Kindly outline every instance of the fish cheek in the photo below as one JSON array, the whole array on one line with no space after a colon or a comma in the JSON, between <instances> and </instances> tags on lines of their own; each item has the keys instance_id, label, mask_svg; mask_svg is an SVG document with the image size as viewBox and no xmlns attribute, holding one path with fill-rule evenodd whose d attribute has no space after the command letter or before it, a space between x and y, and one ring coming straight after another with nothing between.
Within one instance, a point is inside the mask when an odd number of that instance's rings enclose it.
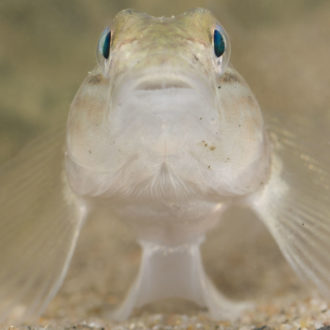
<instances>
[{"instance_id":1,"label":"fish cheek","mask_svg":"<svg viewBox=\"0 0 330 330\"><path fill-rule=\"evenodd\" d=\"M104 128L106 121L107 104L109 87L108 80L99 74L94 75L90 74L85 80L77 93L71 106L69 116L67 128L67 149L78 159L90 162L95 156L95 143L99 144L100 140L104 139Z\"/></svg>"}]
</instances>

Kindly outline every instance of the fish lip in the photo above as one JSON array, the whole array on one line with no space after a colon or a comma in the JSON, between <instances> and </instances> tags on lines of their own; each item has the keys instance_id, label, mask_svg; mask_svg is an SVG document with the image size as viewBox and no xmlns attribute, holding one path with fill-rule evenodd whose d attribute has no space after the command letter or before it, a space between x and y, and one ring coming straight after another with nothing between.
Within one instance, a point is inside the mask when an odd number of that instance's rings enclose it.
<instances>
[{"instance_id":1,"label":"fish lip","mask_svg":"<svg viewBox=\"0 0 330 330\"><path fill-rule=\"evenodd\" d=\"M166 89L183 89L181 88L188 89L192 87L186 83L182 81L176 80L152 80L154 81L149 81L143 82L136 87L136 90L145 91L163 90Z\"/></svg>"},{"instance_id":2,"label":"fish lip","mask_svg":"<svg viewBox=\"0 0 330 330\"><path fill-rule=\"evenodd\" d=\"M183 77L179 77L174 75L160 75L156 76L148 76L141 79L137 82L134 89L137 91L145 91L149 92L162 90L175 89L192 89L192 85L185 79Z\"/></svg>"}]
</instances>

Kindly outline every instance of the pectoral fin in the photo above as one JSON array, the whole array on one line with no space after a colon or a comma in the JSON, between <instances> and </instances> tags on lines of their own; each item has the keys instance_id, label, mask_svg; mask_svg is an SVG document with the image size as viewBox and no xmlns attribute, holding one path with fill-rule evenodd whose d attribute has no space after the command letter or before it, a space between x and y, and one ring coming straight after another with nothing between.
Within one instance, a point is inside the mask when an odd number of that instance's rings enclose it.
<instances>
[{"instance_id":1,"label":"pectoral fin","mask_svg":"<svg viewBox=\"0 0 330 330\"><path fill-rule=\"evenodd\" d=\"M272 161L271 175L269 180L261 191L256 194L249 200L256 212L270 230L286 258L298 274L304 279L312 282L318 287L322 294L330 298L330 167L330 163L322 163L314 159L304 151L304 145L287 130L275 123L272 127L274 154Z\"/></svg>"},{"instance_id":2,"label":"pectoral fin","mask_svg":"<svg viewBox=\"0 0 330 330\"><path fill-rule=\"evenodd\" d=\"M64 151L63 147L64 135L64 128L58 132L39 139L27 147L12 161L0 170L0 320L23 320L40 314L57 291L65 275L74 250L85 212L83 206L71 192L67 186L63 169L63 163Z\"/></svg>"}]
</instances>

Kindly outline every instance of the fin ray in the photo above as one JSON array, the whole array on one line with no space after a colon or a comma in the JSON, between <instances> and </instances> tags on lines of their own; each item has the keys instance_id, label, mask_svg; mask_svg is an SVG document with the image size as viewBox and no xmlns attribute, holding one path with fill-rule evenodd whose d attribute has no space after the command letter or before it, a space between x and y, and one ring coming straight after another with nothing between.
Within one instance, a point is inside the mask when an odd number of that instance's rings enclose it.
<instances>
[{"instance_id":1,"label":"fin ray","mask_svg":"<svg viewBox=\"0 0 330 330\"><path fill-rule=\"evenodd\" d=\"M29 144L17 157L9 162L0 169L0 265L0 321L20 320L39 315L56 292L61 284L71 259L85 214L85 208L82 202L73 194L68 186L63 170L64 160L64 135L65 131L64 125L59 129L55 130Z\"/></svg>"},{"instance_id":2,"label":"fin ray","mask_svg":"<svg viewBox=\"0 0 330 330\"><path fill-rule=\"evenodd\" d=\"M248 199L255 211L270 230L283 253L300 277L315 284L320 290L322 294L330 298L330 172L330 157L323 155L318 159L312 156L313 152L308 153L304 138L297 137L277 121L270 121L270 129L274 147L272 159L270 179L261 190ZM305 131L310 131L305 127Z\"/></svg>"}]
</instances>

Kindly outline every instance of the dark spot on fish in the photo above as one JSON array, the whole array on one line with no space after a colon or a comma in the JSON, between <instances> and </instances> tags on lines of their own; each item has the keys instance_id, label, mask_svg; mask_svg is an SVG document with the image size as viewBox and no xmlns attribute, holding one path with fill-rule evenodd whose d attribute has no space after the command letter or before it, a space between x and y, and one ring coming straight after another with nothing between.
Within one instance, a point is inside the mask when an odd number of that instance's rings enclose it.
<instances>
[{"instance_id":1,"label":"dark spot on fish","mask_svg":"<svg viewBox=\"0 0 330 330\"><path fill-rule=\"evenodd\" d=\"M232 83L239 82L241 81L238 75L228 72L226 72L223 76L222 78L223 82L228 83Z\"/></svg>"},{"instance_id":2,"label":"dark spot on fish","mask_svg":"<svg viewBox=\"0 0 330 330\"><path fill-rule=\"evenodd\" d=\"M202 117L198 118L201 120L204 118Z\"/></svg>"},{"instance_id":3,"label":"dark spot on fish","mask_svg":"<svg viewBox=\"0 0 330 330\"><path fill-rule=\"evenodd\" d=\"M252 108L255 104L254 98L250 95L248 96L247 96L246 100L247 104L249 104Z\"/></svg>"},{"instance_id":4,"label":"dark spot on fish","mask_svg":"<svg viewBox=\"0 0 330 330\"><path fill-rule=\"evenodd\" d=\"M219 85L216 87L219 89L221 89L221 86Z\"/></svg>"},{"instance_id":5,"label":"dark spot on fish","mask_svg":"<svg viewBox=\"0 0 330 330\"><path fill-rule=\"evenodd\" d=\"M217 148L216 147L212 145L212 146L209 147L210 150L213 151Z\"/></svg>"},{"instance_id":6,"label":"dark spot on fish","mask_svg":"<svg viewBox=\"0 0 330 330\"><path fill-rule=\"evenodd\" d=\"M193 54L194 59L197 63L199 61L199 57L198 59L197 55Z\"/></svg>"},{"instance_id":7,"label":"dark spot on fish","mask_svg":"<svg viewBox=\"0 0 330 330\"><path fill-rule=\"evenodd\" d=\"M212 168L211 167L211 165L208 165L208 169Z\"/></svg>"},{"instance_id":8,"label":"dark spot on fish","mask_svg":"<svg viewBox=\"0 0 330 330\"><path fill-rule=\"evenodd\" d=\"M88 83L94 85L95 85L101 82L102 80L102 76L101 74L97 74L97 75L92 76L88 79Z\"/></svg>"},{"instance_id":9,"label":"dark spot on fish","mask_svg":"<svg viewBox=\"0 0 330 330\"><path fill-rule=\"evenodd\" d=\"M88 153L91 154L92 154L92 152L89 148Z\"/></svg>"}]
</instances>

